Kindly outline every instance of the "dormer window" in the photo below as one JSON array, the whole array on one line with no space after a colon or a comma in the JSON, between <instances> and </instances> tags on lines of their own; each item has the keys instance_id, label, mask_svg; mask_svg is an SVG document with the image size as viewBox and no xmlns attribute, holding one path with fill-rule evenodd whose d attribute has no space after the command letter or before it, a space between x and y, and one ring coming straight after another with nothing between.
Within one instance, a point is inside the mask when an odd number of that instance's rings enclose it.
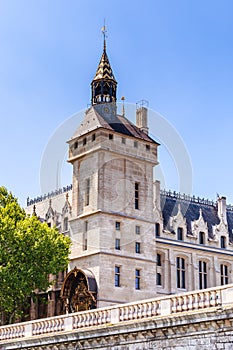
<instances>
[{"instance_id":1,"label":"dormer window","mask_svg":"<svg viewBox=\"0 0 233 350\"><path fill-rule=\"evenodd\" d=\"M65 217L63 223L63 227L64 231L68 231L68 217Z\"/></svg>"},{"instance_id":2,"label":"dormer window","mask_svg":"<svg viewBox=\"0 0 233 350\"><path fill-rule=\"evenodd\" d=\"M221 248L226 248L226 237L225 236L221 236L220 239L220 244Z\"/></svg>"},{"instance_id":3,"label":"dormer window","mask_svg":"<svg viewBox=\"0 0 233 350\"><path fill-rule=\"evenodd\" d=\"M179 241L183 241L183 228L179 227L178 226L177 234L177 238Z\"/></svg>"},{"instance_id":4,"label":"dormer window","mask_svg":"<svg viewBox=\"0 0 233 350\"><path fill-rule=\"evenodd\" d=\"M199 232L199 244L204 245L205 243L205 238L204 240L205 235L204 232Z\"/></svg>"}]
</instances>

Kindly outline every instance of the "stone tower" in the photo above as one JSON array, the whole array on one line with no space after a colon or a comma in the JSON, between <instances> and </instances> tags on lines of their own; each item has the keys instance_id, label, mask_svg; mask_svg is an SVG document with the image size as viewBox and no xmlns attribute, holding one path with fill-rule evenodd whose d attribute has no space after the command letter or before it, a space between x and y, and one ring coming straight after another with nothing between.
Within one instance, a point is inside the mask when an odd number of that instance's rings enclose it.
<instances>
[{"instance_id":1,"label":"stone tower","mask_svg":"<svg viewBox=\"0 0 233 350\"><path fill-rule=\"evenodd\" d=\"M75 267L92 278L88 281L95 280L97 304L98 307L154 297L156 293L156 255L154 233L155 220L153 214L153 168L157 163L157 150L158 144L147 135L147 125L135 125L124 116L117 114L116 98L117 84L106 51L106 43L104 38L103 53L94 78L91 84L92 90L91 107L86 111L83 121L69 141L69 161L73 167L73 191L72 218L70 222L70 234L73 241L70 266L71 270Z\"/></svg>"}]
</instances>

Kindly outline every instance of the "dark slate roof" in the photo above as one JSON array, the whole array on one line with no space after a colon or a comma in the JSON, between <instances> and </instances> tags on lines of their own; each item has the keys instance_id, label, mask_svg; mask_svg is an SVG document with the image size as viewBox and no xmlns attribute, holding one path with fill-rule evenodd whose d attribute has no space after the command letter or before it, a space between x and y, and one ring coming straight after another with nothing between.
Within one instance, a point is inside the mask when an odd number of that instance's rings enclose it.
<instances>
[{"instance_id":1,"label":"dark slate roof","mask_svg":"<svg viewBox=\"0 0 233 350\"><path fill-rule=\"evenodd\" d=\"M105 116L102 116L103 120L104 118L105 124L102 126L106 127L106 123L110 126L113 131L129 136L134 137L145 140L146 141L152 142L157 144L158 143L154 140L144 132L142 131L135 125L125 117L121 115L116 115L114 118L109 121Z\"/></svg>"},{"instance_id":2,"label":"dark slate roof","mask_svg":"<svg viewBox=\"0 0 233 350\"><path fill-rule=\"evenodd\" d=\"M205 204L182 199L177 197L169 196L161 194L161 205L164 222L164 227L166 228L169 222L169 217L177 215L178 211L178 205L180 204L182 215L186 218L187 228L187 233L192 235L191 228L191 221L197 220L200 215L200 209L202 209L202 215L205 222L207 222L209 237L212 238L213 236L212 226L220 223L217 213L217 205L209 205ZM232 224L233 222L233 215L232 217Z\"/></svg>"},{"instance_id":3,"label":"dark slate roof","mask_svg":"<svg viewBox=\"0 0 233 350\"><path fill-rule=\"evenodd\" d=\"M83 121L77 129L72 137L70 141L87 133L88 132L93 131L101 127L106 129L112 131L136 138L159 145L159 144L144 132L141 130L129 120L125 116L119 115L115 115L112 113L102 115L98 111L102 105L91 106L87 112Z\"/></svg>"},{"instance_id":4,"label":"dark slate roof","mask_svg":"<svg viewBox=\"0 0 233 350\"><path fill-rule=\"evenodd\" d=\"M231 210L227 210L227 217L228 229L230 240L231 241L233 242L233 231L232 233L233 229L233 211Z\"/></svg>"}]
</instances>

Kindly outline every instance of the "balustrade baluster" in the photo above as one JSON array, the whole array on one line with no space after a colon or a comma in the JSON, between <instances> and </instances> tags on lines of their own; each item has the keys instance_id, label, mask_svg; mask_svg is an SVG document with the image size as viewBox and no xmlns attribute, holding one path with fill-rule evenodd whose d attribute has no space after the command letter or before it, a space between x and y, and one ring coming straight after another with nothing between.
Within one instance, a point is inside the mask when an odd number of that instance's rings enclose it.
<instances>
[{"instance_id":1,"label":"balustrade baluster","mask_svg":"<svg viewBox=\"0 0 233 350\"><path fill-rule=\"evenodd\" d=\"M172 313L176 313L177 311L177 299L178 298L174 297L171 299L172 304L171 311L172 309Z\"/></svg>"}]
</instances>

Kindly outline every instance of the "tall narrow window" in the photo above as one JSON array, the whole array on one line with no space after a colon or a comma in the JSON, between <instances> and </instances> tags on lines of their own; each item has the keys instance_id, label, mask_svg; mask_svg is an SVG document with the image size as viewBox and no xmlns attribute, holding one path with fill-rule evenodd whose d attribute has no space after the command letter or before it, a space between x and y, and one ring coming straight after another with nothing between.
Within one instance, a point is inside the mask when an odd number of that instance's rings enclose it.
<instances>
[{"instance_id":1,"label":"tall narrow window","mask_svg":"<svg viewBox=\"0 0 233 350\"><path fill-rule=\"evenodd\" d=\"M225 236L221 236L220 238L220 242L221 248L226 248L226 240Z\"/></svg>"},{"instance_id":2,"label":"tall narrow window","mask_svg":"<svg viewBox=\"0 0 233 350\"><path fill-rule=\"evenodd\" d=\"M136 225L135 228L135 232L136 234L140 234L140 226Z\"/></svg>"},{"instance_id":3,"label":"tall narrow window","mask_svg":"<svg viewBox=\"0 0 233 350\"><path fill-rule=\"evenodd\" d=\"M141 270L137 269L135 271L135 289L139 290L140 288L140 271Z\"/></svg>"},{"instance_id":4,"label":"tall narrow window","mask_svg":"<svg viewBox=\"0 0 233 350\"><path fill-rule=\"evenodd\" d=\"M135 251L136 253L140 253L141 251L140 246L140 242L135 242Z\"/></svg>"},{"instance_id":5,"label":"tall narrow window","mask_svg":"<svg viewBox=\"0 0 233 350\"><path fill-rule=\"evenodd\" d=\"M95 132L93 135L92 133L92 142L94 142L96 138Z\"/></svg>"},{"instance_id":6,"label":"tall narrow window","mask_svg":"<svg viewBox=\"0 0 233 350\"><path fill-rule=\"evenodd\" d=\"M115 285L116 287L120 287L120 266L115 266Z\"/></svg>"},{"instance_id":7,"label":"tall narrow window","mask_svg":"<svg viewBox=\"0 0 233 350\"><path fill-rule=\"evenodd\" d=\"M85 196L85 204L87 207L90 203L90 178L87 178L86 181Z\"/></svg>"},{"instance_id":8,"label":"tall narrow window","mask_svg":"<svg viewBox=\"0 0 233 350\"><path fill-rule=\"evenodd\" d=\"M176 260L177 276L177 288L185 288L185 259L180 257L177 257Z\"/></svg>"},{"instance_id":9,"label":"tall narrow window","mask_svg":"<svg viewBox=\"0 0 233 350\"><path fill-rule=\"evenodd\" d=\"M87 237L88 225L88 221L85 221L84 224L83 240L83 250L87 250Z\"/></svg>"},{"instance_id":10,"label":"tall narrow window","mask_svg":"<svg viewBox=\"0 0 233 350\"><path fill-rule=\"evenodd\" d=\"M135 182L135 209L139 209L139 183Z\"/></svg>"},{"instance_id":11,"label":"tall narrow window","mask_svg":"<svg viewBox=\"0 0 233 350\"><path fill-rule=\"evenodd\" d=\"M204 245L205 241L204 240L204 232L199 232L199 244Z\"/></svg>"},{"instance_id":12,"label":"tall narrow window","mask_svg":"<svg viewBox=\"0 0 233 350\"><path fill-rule=\"evenodd\" d=\"M228 266L226 265L222 264L220 265L221 279L221 285L225 285L228 284Z\"/></svg>"},{"instance_id":13,"label":"tall narrow window","mask_svg":"<svg viewBox=\"0 0 233 350\"><path fill-rule=\"evenodd\" d=\"M207 263L204 261L199 261L199 289L203 289L207 288Z\"/></svg>"},{"instance_id":14,"label":"tall narrow window","mask_svg":"<svg viewBox=\"0 0 233 350\"><path fill-rule=\"evenodd\" d=\"M155 233L156 237L159 237L160 235L160 225L161 224L157 223L155 225Z\"/></svg>"},{"instance_id":15,"label":"tall narrow window","mask_svg":"<svg viewBox=\"0 0 233 350\"><path fill-rule=\"evenodd\" d=\"M86 136L83 140L83 146L86 145L87 141Z\"/></svg>"},{"instance_id":16,"label":"tall narrow window","mask_svg":"<svg viewBox=\"0 0 233 350\"><path fill-rule=\"evenodd\" d=\"M179 227L178 226L177 235L177 239L181 241L183 240L183 228Z\"/></svg>"},{"instance_id":17,"label":"tall narrow window","mask_svg":"<svg viewBox=\"0 0 233 350\"><path fill-rule=\"evenodd\" d=\"M116 250L120 250L120 240L121 239L117 238L115 240L115 248Z\"/></svg>"}]
</instances>

